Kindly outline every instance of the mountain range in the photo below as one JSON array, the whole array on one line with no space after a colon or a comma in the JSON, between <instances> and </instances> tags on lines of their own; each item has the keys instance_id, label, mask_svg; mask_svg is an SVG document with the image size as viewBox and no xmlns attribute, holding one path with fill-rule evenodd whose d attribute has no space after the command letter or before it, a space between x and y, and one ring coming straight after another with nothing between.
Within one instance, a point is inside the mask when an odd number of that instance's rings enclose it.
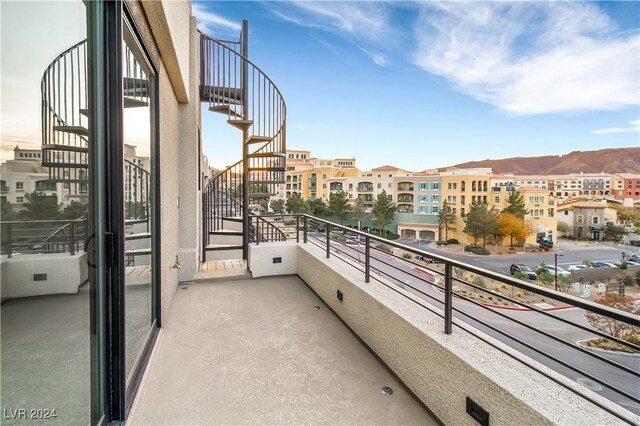
<instances>
[{"instance_id":1,"label":"mountain range","mask_svg":"<svg viewBox=\"0 0 640 426\"><path fill-rule=\"evenodd\" d=\"M494 173L512 173L516 175L558 175L583 172L628 173L640 173L640 147L631 147L629 148L616 148L591 151L574 151L564 155L553 155L533 157L515 157L500 159L487 159L479 161L473 161L457 164L451 167L464 168L492 167Z\"/></svg>"}]
</instances>

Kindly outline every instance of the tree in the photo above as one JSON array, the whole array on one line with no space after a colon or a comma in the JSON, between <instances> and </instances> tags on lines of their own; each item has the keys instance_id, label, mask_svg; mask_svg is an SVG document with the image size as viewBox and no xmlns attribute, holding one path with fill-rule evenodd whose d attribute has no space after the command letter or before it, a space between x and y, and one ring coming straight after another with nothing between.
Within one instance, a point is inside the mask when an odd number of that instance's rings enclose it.
<instances>
[{"instance_id":1,"label":"tree","mask_svg":"<svg viewBox=\"0 0 640 426\"><path fill-rule=\"evenodd\" d=\"M524 247L526 243L526 239L536 231L536 227L534 222L530 219L524 221L523 232L522 236L523 246Z\"/></svg>"},{"instance_id":2,"label":"tree","mask_svg":"<svg viewBox=\"0 0 640 426\"><path fill-rule=\"evenodd\" d=\"M4 197L2 198L1 199L1 220L4 221L8 221L13 219L14 218L14 214L13 209L10 202Z\"/></svg>"},{"instance_id":3,"label":"tree","mask_svg":"<svg viewBox=\"0 0 640 426\"><path fill-rule=\"evenodd\" d=\"M620 240L620 238L628 234L628 233L624 226L620 225L616 225L611 222L607 222L603 230L605 236L613 239L616 241Z\"/></svg>"},{"instance_id":4,"label":"tree","mask_svg":"<svg viewBox=\"0 0 640 426\"><path fill-rule=\"evenodd\" d=\"M300 194L296 193L289 196L288 195L285 205L288 212L292 214L310 214L311 210L307 202L303 200Z\"/></svg>"},{"instance_id":5,"label":"tree","mask_svg":"<svg viewBox=\"0 0 640 426\"><path fill-rule=\"evenodd\" d=\"M585 315L591 326L600 331L608 334L614 337L625 340L634 335L640 334L640 327L633 326L621 321L614 320L610 318L588 311ZM640 305L636 305L631 296L622 296L615 293L604 293L596 298L595 302L618 310L638 315L640 315Z\"/></svg>"},{"instance_id":6,"label":"tree","mask_svg":"<svg viewBox=\"0 0 640 426\"><path fill-rule=\"evenodd\" d=\"M523 219L525 215L529 212L525 205L524 199L523 195L515 188L511 190L507 200L508 206L502 212L510 213L518 217Z\"/></svg>"},{"instance_id":7,"label":"tree","mask_svg":"<svg viewBox=\"0 0 640 426\"><path fill-rule=\"evenodd\" d=\"M465 225L464 232L470 235L474 238L474 245L476 245L479 238L483 238L483 247L486 247L486 237L495 234L498 227L498 215L492 210L494 209L489 210L486 204L476 204L471 207L469 213L464 217Z\"/></svg>"},{"instance_id":8,"label":"tree","mask_svg":"<svg viewBox=\"0 0 640 426\"><path fill-rule=\"evenodd\" d=\"M356 199L352 210L354 219L358 222L358 230L362 229L361 228L362 221L364 220L365 216L365 211L364 204L362 196L358 196Z\"/></svg>"},{"instance_id":9,"label":"tree","mask_svg":"<svg viewBox=\"0 0 640 426\"><path fill-rule=\"evenodd\" d=\"M60 212L56 195L48 196L40 192L34 192L30 194L25 194L27 201L23 206L26 208L24 215L26 219L35 220L54 220L59 218Z\"/></svg>"},{"instance_id":10,"label":"tree","mask_svg":"<svg viewBox=\"0 0 640 426\"><path fill-rule=\"evenodd\" d=\"M570 233L571 233L572 230L570 225L565 222L558 221L557 224L557 231L563 234L563 236L565 236Z\"/></svg>"},{"instance_id":11,"label":"tree","mask_svg":"<svg viewBox=\"0 0 640 426\"><path fill-rule=\"evenodd\" d=\"M448 240L448 230L455 230L455 228L451 225L455 224L456 219L456 215L454 214L452 209L445 199L442 204L442 208L438 214L438 222L439 228L444 227L445 231L445 240Z\"/></svg>"},{"instance_id":12,"label":"tree","mask_svg":"<svg viewBox=\"0 0 640 426\"><path fill-rule=\"evenodd\" d=\"M350 210L350 206L348 200L346 192L340 191L341 192L331 193L328 206L328 211L332 214L339 217L340 221L340 224L342 224L344 219L347 215Z\"/></svg>"},{"instance_id":13,"label":"tree","mask_svg":"<svg viewBox=\"0 0 640 426\"><path fill-rule=\"evenodd\" d=\"M396 209L395 204L389 199L387 194L384 189L381 193L379 193L374 202L372 210L374 223L382 230L383 228L385 238L387 232L386 227L393 219Z\"/></svg>"},{"instance_id":14,"label":"tree","mask_svg":"<svg viewBox=\"0 0 640 426\"><path fill-rule=\"evenodd\" d=\"M285 209L285 200L283 199L275 199L277 200L272 200L270 204L272 211L277 214L281 214L284 213Z\"/></svg>"},{"instance_id":15,"label":"tree","mask_svg":"<svg viewBox=\"0 0 640 426\"><path fill-rule=\"evenodd\" d=\"M86 218L88 209L87 203L83 203L73 200L72 200L70 204L66 207L62 213L62 217L66 219L73 219Z\"/></svg>"},{"instance_id":16,"label":"tree","mask_svg":"<svg viewBox=\"0 0 640 426\"><path fill-rule=\"evenodd\" d=\"M499 228L503 236L508 236L510 239L510 246L513 247L514 242L525 237L524 221L520 218L511 213L505 212L500 214L499 221Z\"/></svg>"},{"instance_id":17,"label":"tree","mask_svg":"<svg viewBox=\"0 0 640 426\"><path fill-rule=\"evenodd\" d=\"M640 222L640 209L628 207L625 207L618 210L617 215L617 219L619 223L626 227L629 227L639 222Z\"/></svg>"},{"instance_id":18,"label":"tree","mask_svg":"<svg viewBox=\"0 0 640 426\"><path fill-rule=\"evenodd\" d=\"M311 214L315 216L322 216L326 214L327 210L327 205L323 199L321 198L317 198L313 200L310 199L307 201L309 206L311 210Z\"/></svg>"}]
</instances>

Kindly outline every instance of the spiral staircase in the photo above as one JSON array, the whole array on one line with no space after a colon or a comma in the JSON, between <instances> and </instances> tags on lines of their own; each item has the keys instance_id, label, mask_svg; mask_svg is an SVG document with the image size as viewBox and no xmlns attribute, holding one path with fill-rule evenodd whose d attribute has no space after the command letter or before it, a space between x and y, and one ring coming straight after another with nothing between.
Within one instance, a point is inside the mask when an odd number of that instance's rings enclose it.
<instances>
[{"instance_id":1,"label":"spiral staircase","mask_svg":"<svg viewBox=\"0 0 640 426\"><path fill-rule=\"evenodd\" d=\"M90 137L89 136L89 117L91 113L89 109L87 59L87 41L82 40L61 53L48 65L41 80L42 132L42 165L48 168L48 180L58 183L62 183L65 196L80 200L88 198ZM151 178L150 170L140 161L125 154L123 169L125 220L125 261L127 266L132 266L149 264L151 251L150 212ZM123 108L137 108L149 106L149 80L132 52L125 44L123 59Z\"/></svg>"},{"instance_id":2,"label":"spiral staircase","mask_svg":"<svg viewBox=\"0 0 640 426\"><path fill-rule=\"evenodd\" d=\"M208 110L226 116L228 124L242 131L243 158L239 161L214 175L203 190L203 234L202 261L226 259L247 259L248 243L284 235L273 224L251 214L254 208L268 204L270 197L276 194L278 185L285 182L286 144L286 105L278 88L262 70L248 59L247 21L244 21L239 41L217 40L201 34L201 101L208 104Z\"/></svg>"}]
</instances>

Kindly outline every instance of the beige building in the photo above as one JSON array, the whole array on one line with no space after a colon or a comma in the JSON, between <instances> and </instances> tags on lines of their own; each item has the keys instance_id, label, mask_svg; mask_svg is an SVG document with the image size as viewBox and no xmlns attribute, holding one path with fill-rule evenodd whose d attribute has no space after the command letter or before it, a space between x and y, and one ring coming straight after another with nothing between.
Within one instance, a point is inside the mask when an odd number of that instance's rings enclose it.
<instances>
[{"instance_id":1,"label":"beige building","mask_svg":"<svg viewBox=\"0 0 640 426\"><path fill-rule=\"evenodd\" d=\"M578 239L587 238L595 240L604 240L604 235L603 228L608 222L617 223L617 210L623 206L621 202L603 199L598 200L582 198L563 203L558 206L558 222L562 222L568 225L571 230L570 234Z\"/></svg>"}]
</instances>

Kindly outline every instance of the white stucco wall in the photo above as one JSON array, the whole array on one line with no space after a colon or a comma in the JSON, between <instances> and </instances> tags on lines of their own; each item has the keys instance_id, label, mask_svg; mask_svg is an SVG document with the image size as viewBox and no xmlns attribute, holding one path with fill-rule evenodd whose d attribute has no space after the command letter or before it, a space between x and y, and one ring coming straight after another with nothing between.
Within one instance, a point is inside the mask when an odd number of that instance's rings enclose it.
<instances>
[{"instance_id":1,"label":"white stucco wall","mask_svg":"<svg viewBox=\"0 0 640 426\"><path fill-rule=\"evenodd\" d=\"M266 276L286 275L297 274L298 270L298 244L295 242L276 242L274 243L262 243L258 245L250 244L248 256L248 266L254 278ZM281 257L281 263L273 263L274 258Z\"/></svg>"},{"instance_id":2,"label":"white stucco wall","mask_svg":"<svg viewBox=\"0 0 640 426\"><path fill-rule=\"evenodd\" d=\"M11 258L3 257L0 267L1 271L1 290L0 297L4 299L56 294L74 294L78 292L78 287L88 279L88 273L85 253L73 255L61 254L15 255ZM43 281L34 281L34 274L47 274L47 279Z\"/></svg>"}]
</instances>

